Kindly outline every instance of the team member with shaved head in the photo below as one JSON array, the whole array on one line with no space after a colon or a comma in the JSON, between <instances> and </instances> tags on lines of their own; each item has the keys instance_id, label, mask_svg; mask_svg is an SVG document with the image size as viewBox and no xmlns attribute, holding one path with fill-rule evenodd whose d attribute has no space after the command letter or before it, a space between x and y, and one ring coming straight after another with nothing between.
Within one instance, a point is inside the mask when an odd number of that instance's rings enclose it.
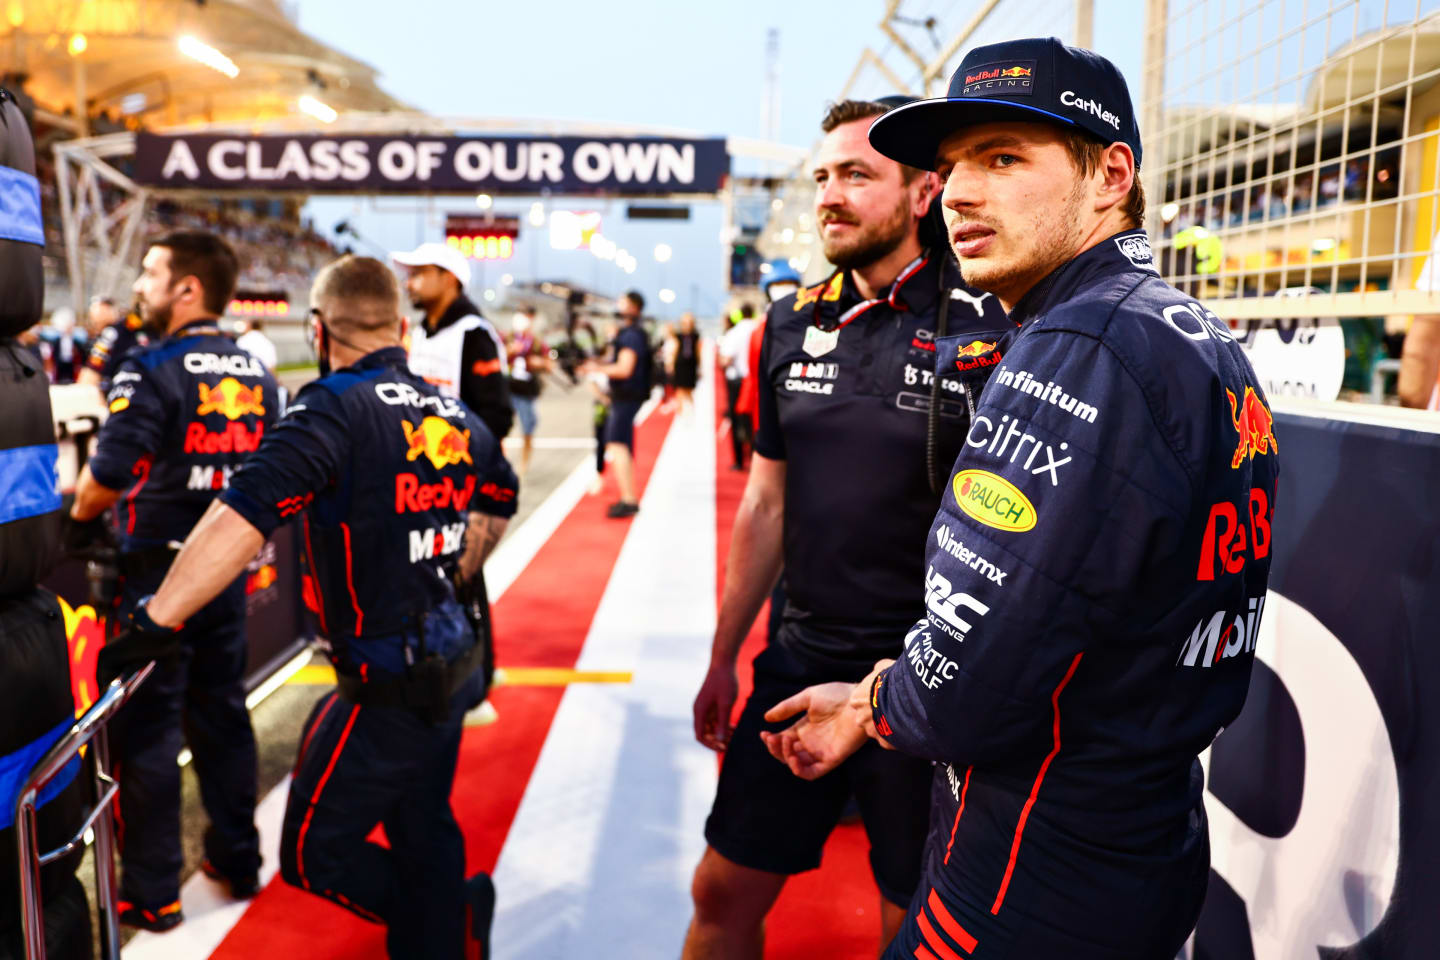
<instances>
[{"instance_id":1,"label":"team member with shaved head","mask_svg":"<svg viewBox=\"0 0 1440 960\"><path fill-rule=\"evenodd\" d=\"M516 481L495 437L463 403L440 393L407 368L398 283L388 267L375 259L346 256L323 269L314 282L310 323L322 376L304 388L284 417L197 525L158 591L139 605L127 634L101 653L101 672L112 673L173 648L172 632L236 576L276 526L299 517L320 627L329 641L339 688L319 699L304 727L281 838L281 870L285 880L386 927L390 957L457 960L487 946L495 890L484 873L465 881L463 840L449 803L464 714L483 698L487 620L475 614L474 581L515 508ZM367 839L382 824L388 847Z\"/></svg>"}]
</instances>

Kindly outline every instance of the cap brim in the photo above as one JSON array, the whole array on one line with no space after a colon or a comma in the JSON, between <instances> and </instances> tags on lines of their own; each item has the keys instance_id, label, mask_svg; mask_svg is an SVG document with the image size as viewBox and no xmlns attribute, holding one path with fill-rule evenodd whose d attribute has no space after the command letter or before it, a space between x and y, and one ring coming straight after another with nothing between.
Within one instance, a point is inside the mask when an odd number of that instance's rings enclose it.
<instances>
[{"instance_id":1,"label":"cap brim","mask_svg":"<svg viewBox=\"0 0 1440 960\"><path fill-rule=\"evenodd\" d=\"M1069 119L1049 111L1011 101L980 98L938 98L912 102L881 115L872 124L868 132L869 143L881 154L904 164L926 170L934 170L940 144L957 130L980 123L1025 120L1053 123L1069 127L1079 126Z\"/></svg>"},{"instance_id":2,"label":"cap brim","mask_svg":"<svg viewBox=\"0 0 1440 960\"><path fill-rule=\"evenodd\" d=\"M441 266L434 257L416 252L392 252L390 256L392 261L403 266L423 266L428 265Z\"/></svg>"}]
</instances>

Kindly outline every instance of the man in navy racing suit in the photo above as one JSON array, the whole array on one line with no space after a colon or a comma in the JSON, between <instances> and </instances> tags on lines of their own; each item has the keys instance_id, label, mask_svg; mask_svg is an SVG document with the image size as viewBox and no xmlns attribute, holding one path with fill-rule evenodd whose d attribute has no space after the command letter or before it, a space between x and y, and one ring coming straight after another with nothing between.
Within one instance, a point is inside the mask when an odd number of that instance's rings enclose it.
<instances>
[{"instance_id":1,"label":"man in navy racing suit","mask_svg":"<svg viewBox=\"0 0 1440 960\"><path fill-rule=\"evenodd\" d=\"M397 281L383 262L348 255L323 269L314 281L312 322L323 376L303 389L285 417L196 527L156 595L139 609L125 638L138 661L164 643L165 630L187 618L239 570L273 528L298 516L322 631L330 640L339 688L318 701L304 727L281 838L281 870L286 881L330 900L369 920L385 924L390 957L459 959L487 940L495 893L486 875L464 881L464 845L449 802L465 712L484 697L481 638L461 602L515 508L516 480L494 436L460 400L446 397L408 370ZM378 823L384 825L388 848L366 839Z\"/></svg>"},{"instance_id":2,"label":"man in navy racing suit","mask_svg":"<svg viewBox=\"0 0 1440 960\"><path fill-rule=\"evenodd\" d=\"M218 329L219 319L234 292L238 266L235 254L222 239L204 232L177 232L157 239L148 250L134 288L150 326L165 333L162 339L127 353L116 366L107 397L109 413L92 456L79 477L71 513L71 546L80 545L73 534L102 525L101 514L114 503L120 542L120 590L112 622L120 622L159 585L183 541L235 471L258 446L278 417L276 384L270 373ZM193 753L203 804L211 822L204 840L206 873L227 882L232 895L243 899L258 892L259 838L254 822L257 790L257 753L243 686L246 657L244 584L237 571L177 635L184 655L165 660L116 718L112 731L120 794L116 829L121 851L120 922L159 932L183 922L178 890L183 862L180 827L181 783L176 758L185 739Z\"/></svg>"},{"instance_id":3,"label":"man in navy racing suit","mask_svg":"<svg viewBox=\"0 0 1440 960\"><path fill-rule=\"evenodd\" d=\"M925 615L909 632L900 661L881 661L862 683L813 686L771 712L772 720L807 711L797 725L765 738L772 752L801 777L819 776L868 738L937 763L924 876L887 958L1170 960L1195 924L1206 887L1209 854L1199 753L1237 716L1245 700L1267 585L1278 455L1270 412L1250 365L1221 320L1159 278L1143 231L1143 196L1135 176L1142 150L1125 81L1107 60L1052 40L1023 40L973 49L952 78L948 98L902 106L873 125L870 140L884 155L940 173L948 235L967 281L997 296L1020 330L994 341L954 338L937 343L937 373L959 381L978 406L926 544Z\"/></svg>"}]
</instances>

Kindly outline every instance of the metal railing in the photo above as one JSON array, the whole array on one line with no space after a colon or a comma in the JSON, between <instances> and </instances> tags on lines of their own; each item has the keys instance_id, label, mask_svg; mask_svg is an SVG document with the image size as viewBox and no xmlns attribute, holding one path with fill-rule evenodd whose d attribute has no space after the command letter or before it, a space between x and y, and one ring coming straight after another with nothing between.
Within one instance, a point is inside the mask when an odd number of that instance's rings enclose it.
<instances>
[{"instance_id":1,"label":"metal railing","mask_svg":"<svg viewBox=\"0 0 1440 960\"><path fill-rule=\"evenodd\" d=\"M41 868L69 854L83 843L87 831L94 830L95 866L102 955L106 960L119 960L120 949L114 866L114 827L110 808L119 786L108 774L108 742L105 726L155 668L152 661L125 680L116 680L34 767L18 795L14 819L26 960L46 960L40 877ZM41 792L88 743L86 765L94 782L96 797L94 804L70 839L61 846L43 853L38 851L36 801Z\"/></svg>"}]
</instances>

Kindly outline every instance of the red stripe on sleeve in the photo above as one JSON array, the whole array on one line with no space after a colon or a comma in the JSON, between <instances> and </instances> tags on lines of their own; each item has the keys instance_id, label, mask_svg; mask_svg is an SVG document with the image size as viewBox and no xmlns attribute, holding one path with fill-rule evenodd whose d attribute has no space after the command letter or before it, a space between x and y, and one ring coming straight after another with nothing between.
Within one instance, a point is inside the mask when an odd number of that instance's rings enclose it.
<instances>
[{"instance_id":1,"label":"red stripe on sleeve","mask_svg":"<svg viewBox=\"0 0 1440 960\"><path fill-rule=\"evenodd\" d=\"M918 960L938 960L924 945L918 945L915 949L913 956Z\"/></svg>"},{"instance_id":2,"label":"red stripe on sleeve","mask_svg":"<svg viewBox=\"0 0 1440 960\"><path fill-rule=\"evenodd\" d=\"M1083 655L1083 651L1074 656L1067 672L1052 694L1053 728L1053 746L1040 767L1027 800L1021 812L1013 839L1008 863L1002 882L991 910L992 915L998 914L1008 890L1021 842L1023 831L1031 810L1036 802L1041 785L1051 763L1061 749L1059 698L1061 693L1073 676Z\"/></svg>"}]
</instances>

